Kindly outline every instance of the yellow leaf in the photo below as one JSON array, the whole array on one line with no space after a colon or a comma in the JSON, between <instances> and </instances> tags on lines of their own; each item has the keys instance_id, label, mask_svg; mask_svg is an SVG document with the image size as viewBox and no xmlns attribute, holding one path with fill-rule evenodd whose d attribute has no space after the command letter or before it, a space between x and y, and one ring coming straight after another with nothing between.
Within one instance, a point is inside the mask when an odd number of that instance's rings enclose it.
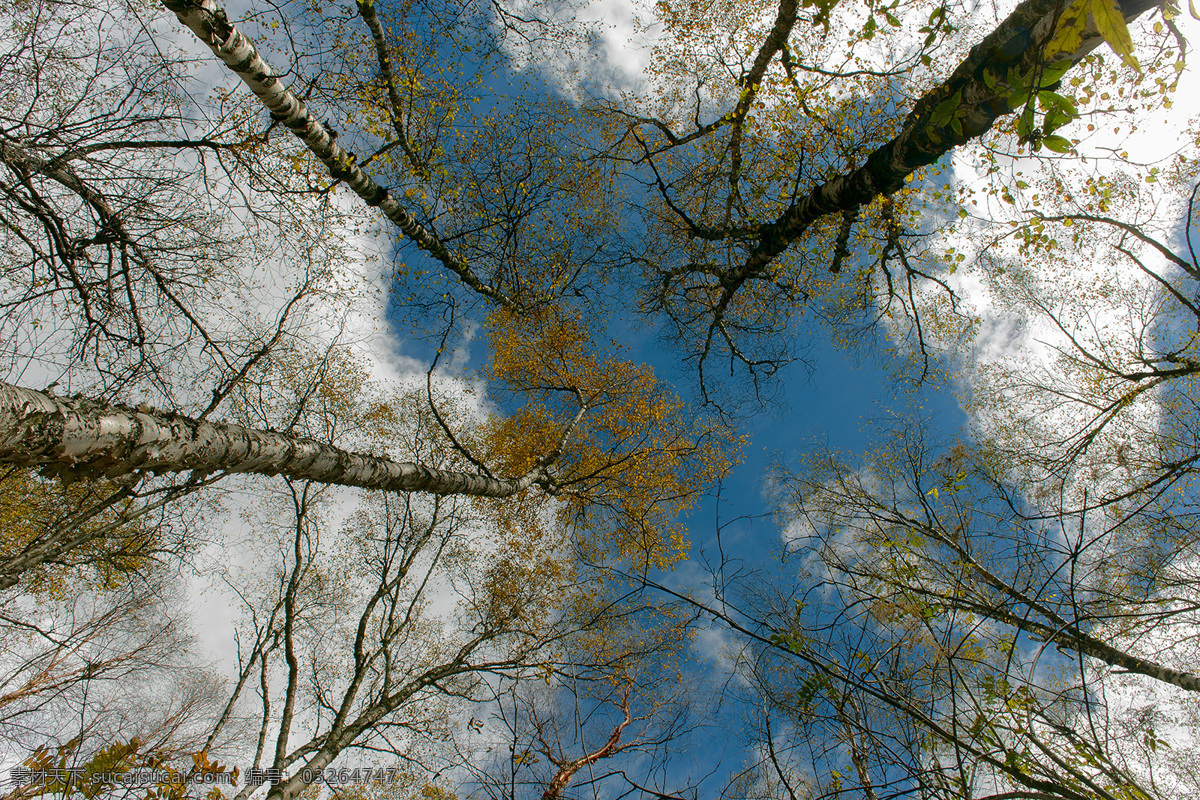
<instances>
[{"instance_id":1,"label":"yellow leaf","mask_svg":"<svg viewBox=\"0 0 1200 800\"><path fill-rule=\"evenodd\" d=\"M1046 48L1045 56L1048 60L1060 55L1073 53L1082 45L1082 37L1086 24L1087 15L1086 11L1088 0L1075 0L1060 16L1054 35Z\"/></svg>"},{"instance_id":2,"label":"yellow leaf","mask_svg":"<svg viewBox=\"0 0 1200 800\"><path fill-rule=\"evenodd\" d=\"M1119 55L1125 63L1140 72L1140 66L1133 52L1133 42L1122 12L1114 0L1092 0L1091 13L1098 30L1110 47Z\"/></svg>"}]
</instances>

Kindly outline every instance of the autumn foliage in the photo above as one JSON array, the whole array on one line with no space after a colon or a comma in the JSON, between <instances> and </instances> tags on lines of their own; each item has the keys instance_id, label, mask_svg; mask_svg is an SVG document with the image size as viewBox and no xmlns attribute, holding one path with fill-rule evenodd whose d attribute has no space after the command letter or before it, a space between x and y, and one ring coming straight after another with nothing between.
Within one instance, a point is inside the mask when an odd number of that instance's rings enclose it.
<instances>
[{"instance_id":1,"label":"autumn foliage","mask_svg":"<svg viewBox=\"0 0 1200 800\"><path fill-rule=\"evenodd\" d=\"M0 474L0 565L7 565L51 539L71 535L82 541L68 556L46 562L21 574L23 590L48 599L61 600L82 588L108 590L120 585L129 573L143 567L160 546L161 531L136 517L133 501L123 487L106 480L68 482L40 477L33 470L13 467Z\"/></svg>"},{"instance_id":2,"label":"autumn foliage","mask_svg":"<svg viewBox=\"0 0 1200 800\"><path fill-rule=\"evenodd\" d=\"M484 374L500 388L499 394L521 404L514 413L491 418L486 435L491 461L510 474L522 474L548 455L561 451L553 461L550 491L557 501L551 511L531 498L496 509L511 532L536 528L551 521L569 524L576 533L576 543L585 557L599 562L611 557L642 567L668 567L686 554L688 544L681 518L704 489L723 476L737 457L738 441L723 430L689 418L681 401L655 378L651 368L601 353L595 334L579 316L547 309L536 315L520 316L503 310L490 316L486 329L491 356Z\"/></svg>"}]
</instances>

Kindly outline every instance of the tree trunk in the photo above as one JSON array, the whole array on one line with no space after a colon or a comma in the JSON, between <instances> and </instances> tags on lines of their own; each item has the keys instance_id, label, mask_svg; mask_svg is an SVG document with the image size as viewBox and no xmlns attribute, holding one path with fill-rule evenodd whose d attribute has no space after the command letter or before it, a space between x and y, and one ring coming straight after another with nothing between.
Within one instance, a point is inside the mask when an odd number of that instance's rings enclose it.
<instances>
[{"instance_id":1,"label":"tree trunk","mask_svg":"<svg viewBox=\"0 0 1200 800\"><path fill-rule=\"evenodd\" d=\"M379 208L417 246L429 253L458 276L459 280L476 292L502 305L513 306L514 301L496 288L483 282L462 259L452 253L436 235L417 221L405 208L356 163L356 157L339 146L326 125L312 115L303 101L286 86L261 56L254 45L229 22L225 10L214 0L162 0L164 6L170 10L250 88L272 114L298 138L323 162L333 178L344 182L370 206Z\"/></svg>"},{"instance_id":2,"label":"tree trunk","mask_svg":"<svg viewBox=\"0 0 1200 800\"><path fill-rule=\"evenodd\" d=\"M514 479L491 478L483 475L429 468L423 465L347 451L309 439L195 419L142 406L135 409L77 398L67 399L0 382L0 463L41 468L46 472L66 476L118 478L144 472L249 473L286 476L293 479L379 490L506 497L551 479L548 458L526 474Z\"/></svg>"},{"instance_id":3,"label":"tree trunk","mask_svg":"<svg viewBox=\"0 0 1200 800\"><path fill-rule=\"evenodd\" d=\"M986 133L997 119L1014 111L1009 102L1015 90L1004 81L1010 68L1027 76L1040 64L1065 0L1025 0L995 30L976 45L948 79L924 95L909 114L899 135L873 152L861 168L834 177L797 200L778 220L764 226L746 264L737 271L748 277L761 271L817 220L830 214L849 211L901 189L909 176L919 168L932 164L955 148ZM1080 46L1074 52L1055 56L1054 61L1078 62L1103 42L1094 24L1090 23ZM1127 21L1161 4L1161 0L1116 0ZM934 122L933 111L943 102L961 93L961 101L956 112L958 129L948 120ZM997 79L990 89L982 75L986 67Z\"/></svg>"},{"instance_id":4,"label":"tree trunk","mask_svg":"<svg viewBox=\"0 0 1200 800\"><path fill-rule=\"evenodd\" d=\"M954 551L961 563L970 567L982 581L1009 599L1015 608L1022 606L1047 620L1049 624L1031 618L1028 612L1020 613L998 604L986 604L952 593L938 597L949 606L960 608L1017 628L1036 639L1052 642L1060 648L1098 659L1111 666L1173 685L1188 691L1200 692L1200 675L1170 668L1157 662L1135 656L1090 635L1035 598L1028 595L983 566L959 543L936 528L908 519L907 525L934 538Z\"/></svg>"}]
</instances>

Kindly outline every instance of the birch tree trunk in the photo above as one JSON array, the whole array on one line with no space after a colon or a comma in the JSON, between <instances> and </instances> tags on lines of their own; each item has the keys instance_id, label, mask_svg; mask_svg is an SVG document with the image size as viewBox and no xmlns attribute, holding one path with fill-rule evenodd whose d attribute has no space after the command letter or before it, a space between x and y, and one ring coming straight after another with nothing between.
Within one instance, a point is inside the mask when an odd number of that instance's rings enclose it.
<instances>
[{"instance_id":1,"label":"birch tree trunk","mask_svg":"<svg viewBox=\"0 0 1200 800\"><path fill-rule=\"evenodd\" d=\"M225 10L214 0L162 0L165 6L226 64L263 103L266 108L322 161L333 178L343 181L370 206L379 208L409 239L452 271L463 284L494 302L507 306L515 305L511 297L480 279L466 262L449 250L438 236L424 226L366 172L357 163L356 156L335 143L335 136L280 79L251 42L228 19Z\"/></svg>"},{"instance_id":2,"label":"birch tree trunk","mask_svg":"<svg viewBox=\"0 0 1200 800\"><path fill-rule=\"evenodd\" d=\"M870 154L862 167L836 175L796 200L778 219L762 228L758 246L741 270L752 273L769 263L818 219L830 214L854 210L878 197L896 193L918 168L932 164L956 148L986 133L999 118L1015 111L1013 99L1021 93L1001 77L990 86L984 77L985 69L1002 76L1010 70L1030 75L1042 61L1065 4L1057 0L1025 0L990 34L975 45L949 78L919 99L907 116L900 134ZM1090 23L1075 51L1054 56L1056 61L1076 64L1104 42L1094 23ZM1128 21L1161 4L1156 0L1119 0L1118 7ZM939 105L956 95L961 98L953 114L943 119L933 112Z\"/></svg>"},{"instance_id":3,"label":"birch tree trunk","mask_svg":"<svg viewBox=\"0 0 1200 800\"><path fill-rule=\"evenodd\" d=\"M82 398L63 399L43 392L0 383L0 464L42 468L42 472L66 478L120 478L142 474L191 471L196 478L213 473L255 473L336 485L399 492L508 497L535 485L551 487L554 464L585 410L581 409L557 445L522 476L506 479L430 467L342 449L310 439L181 416L143 406L136 408L104 404ZM80 545L89 532L51 537L9 559L0 569L0 590L14 587L23 573Z\"/></svg>"},{"instance_id":4,"label":"birch tree trunk","mask_svg":"<svg viewBox=\"0 0 1200 800\"><path fill-rule=\"evenodd\" d=\"M254 473L345 486L392 491L508 497L534 485L547 485L551 479L550 463L558 451L540 460L538 465L520 477L509 479L431 468L423 465L343 450L314 440L227 424L199 420L142 406L135 408L97 403L83 398L64 399L42 392L0 383L0 463L42 468L51 473L89 477L119 478L143 472Z\"/></svg>"},{"instance_id":5,"label":"birch tree trunk","mask_svg":"<svg viewBox=\"0 0 1200 800\"><path fill-rule=\"evenodd\" d=\"M1044 67L1071 71L1105 40L1090 20L1075 41L1063 44L1060 24L1072 6L1069 0L1025 0L975 45L942 81L928 88L916 72L893 85L860 83L851 75L814 67L802 86L792 51L819 44L805 35L809 23L793 0L780 0L778 16L752 61L744 54L741 70L729 69L729 84L703 90L739 97L719 118L699 100L657 118L613 104L606 113L622 130L621 155L638 167L638 180L649 188L645 209L663 240L634 255L644 267L642 301L668 318L671 335L688 348L705 400L720 405L711 376L720 360L745 371L754 387L800 356L788 338L798 308L824 303L841 315L845 300L832 301L815 266L827 264L828 273L840 273L847 258L857 257L855 232L890 236L873 275L887 276L887 258L897 256L899 228L888 219L894 204L876 201L894 197L903 206L902 188L921 170L985 136L1002 119L1035 110L1041 88L1050 90ZM674 30L660 69L673 80L692 81L673 61L695 71L705 68L706 57L691 52L690 35L700 16ZM884 285L840 279L839 285L864 308L904 294L888 276ZM1113 15L1132 21L1158 5L1158 0L1114 0ZM890 98L885 108L865 98L876 93ZM861 127L851 120L867 117L874 123ZM928 45L942 35L930 29ZM895 75L908 71L898 62Z\"/></svg>"}]
</instances>

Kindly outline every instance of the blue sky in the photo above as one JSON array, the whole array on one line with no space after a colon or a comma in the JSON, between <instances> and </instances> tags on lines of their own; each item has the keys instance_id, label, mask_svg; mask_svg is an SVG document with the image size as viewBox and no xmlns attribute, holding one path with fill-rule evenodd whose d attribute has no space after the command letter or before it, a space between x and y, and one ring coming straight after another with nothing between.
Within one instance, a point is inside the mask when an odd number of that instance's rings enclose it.
<instances>
[{"instance_id":1,"label":"blue sky","mask_svg":"<svg viewBox=\"0 0 1200 800\"><path fill-rule=\"evenodd\" d=\"M764 575L778 574L785 545L768 487L774 470L796 466L800 458L815 446L857 455L878 443L880 418L915 413L930 421L931 428L947 440L963 433L967 419L960 406L952 383L912 385L912 370L887 337L883 324L851 351L832 343L829 330L812 315L805 315L790 333L803 358L783 369L766 384L766 404L744 406L738 432L747 437L743 460L720 486L696 505L689 517L691 558L657 580L703 599L711 593L710 569L723 554L732 569L762 570ZM716 796L725 786L732 774L754 759L750 732L741 728L754 709L740 706L736 691L722 702L720 716L708 718L680 744L660 788L672 792L701 780L701 796ZM689 402L696 403L695 378L669 343L640 317L624 309L594 309L598 315L608 314L607 331L625 347L634 361L648 363ZM708 622L702 622L687 669L698 690L697 709L720 700L715 694L731 677L724 647L736 641ZM499 70L485 83L485 91L496 92L475 109L503 107L510 92L525 101L553 91L553 79L541 80L536 73ZM407 310L393 306L389 313L405 354L427 364L442 332L434 332L430 339L408 339L401 335L428 318L409 319ZM467 378L479 372L487 357L482 339L473 338L455 360L454 368ZM391 258L415 266L439 268L410 246L401 246ZM459 338L472 328L470 315L459 318ZM844 267L852 275L855 264Z\"/></svg>"},{"instance_id":2,"label":"blue sky","mask_svg":"<svg viewBox=\"0 0 1200 800\"><path fill-rule=\"evenodd\" d=\"M693 557L657 579L677 589L705 599L711 591L711 567L724 558L728 569L785 581L785 541L769 489L774 469L795 467L809 451L826 448L843 453L852 464L889 428L879 420L922 418L942 442L967 434L968 418L957 396L968 389L951 382L911 387L911 368L888 340L886 323L852 351L835 345L823 323L809 313L786 332L803 358L771 377L764 406L741 405L736 427L746 438L743 458L717 491L701 500L689 518ZM701 618L685 677L697 688L697 715L707 714L720 702L719 715L699 716L698 731L675 746L678 755L662 777L661 788L672 792L701 780L705 796L723 788L728 775L755 757L742 723L757 710L739 689L724 647L736 645L737 638ZM456 121L469 126L468 115L503 106L511 99L537 103L562 89L565 96L582 85L597 91L617 91L620 81L637 81L637 70L647 62L645 42L628 48L626 38L639 36L629 5L614 2L589 4L587 13L614 26L595 38L583 76L564 77L550 52L544 51L518 71L501 61L488 65L479 105ZM631 302L627 296L599 295L587 311L627 348L633 360L648 363L689 402L697 403L694 378L679 354L648 321L642 328L622 304ZM436 327L444 307L405 309L380 303L390 327L385 348L395 345L404 361L381 359L394 372L385 377L409 380L422 376L442 332ZM441 364L450 379L474 380L487 357L481 337L474 337L482 310L467 306L448 342L458 353ZM234 657L232 610L238 605L227 594L192 605L196 628L213 643L214 660ZM381 271L386 281L390 261L430 268L429 290L436 296L452 281L441 268L408 246L395 251L383 236L362 248L383 247L387 255ZM204 84L231 86L236 81L204 53L202 57ZM247 511L241 555L253 558L259 532ZM327 96L312 99L317 114L338 121L355 109L316 107L338 101ZM330 56L321 43L324 28L299 26L315 44L314 62ZM470 57L457 47L443 61L471 71ZM280 72L297 75L322 65L279 63ZM354 141L353 120L341 124L344 142ZM236 534L235 503L225 534ZM228 606L211 616L203 603ZM1137 145L1151 152L1160 145L1153 142ZM963 283L964 287L985 297L983 289ZM424 338L412 338L410 328L425 332ZM343 16L356 25L352 6ZM1011 341L996 335L989 345ZM930 227L941 227L946 220L928 221ZM367 313L378 310L365 301Z\"/></svg>"},{"instance_id":3,"label":"blue sky","mask_svg":"<svg viewBox=\"0 0 1200 800\"><path fill-rule=\"evenodd\" d=\"M733 564L775 575L785 543L767 490L773 468L794 466L811 448L829 448L855 457L873 445L881 429L878 420L893 414L922 416L943 441L964 434L968 416L961 410L955 384L928 384L914 391L899 375L911 373L891 348L881 324L877 336L850 352L833 344L824 326L810 314L789 331L804 359L774 375L770 403L760 408L744 407L738 430L747 437L743 460L721 486L719 504L714 496L702 500L689 518L693 557L661 580L702 597L708 592L708 566L721 554ZM714 762L722 765L706 778L705 790L719 790L730 772L752 757L738 728L742 718L754 710L730 699L719 718L709 719L683 757L674 762L669 776L681 785L700 778ZM608 330L626 346L635 360L648 362L688 400L695 401L693 380L679 356L653 329L625 322L622 309L596 307L596 316L608 315ZM489 68L482 92L485 99L472 113L503 106L508 95L533 102L554 92L561 75L531 67L519 72L502 66ZM441 331L432 329L429 309L416 311L391 308L388 317L401 354L421 365L429 363ZM720 646L733 640L702 624L695 651L698 658L687 666L699 686L719 687L728 676ZM475 377L487 357L481 339L470 339L471 327L479 321L466 312L449 343L461 351L451 367L462 377ZM618 49L600 54L598 74L582 81L583 85L603 86L603 80L620 78L620 31L629 31L633 25L626 14L607 41ZM410 246L387 254L391 259L418 268L427 262ZM430 331L427 339L410 338L408 313L416 314L416 327ZM447 62L458 62L462 52L447 53ZM433 273L440 273L441 266L427 263Z\"/></svg>"},{"instance_id":4,"label":"blue sky","mask_svg":"<svg viewBox=\"0 0 1200 800\"><path fill-rule=\"evenodd\" d=\"M951 381L913 388L898 375L912 375L886 340L882 324L876 337L851 352L832 344L827 330L810 317L800 321L790 333L805 357L774 377L777 393L769 404L739 420L740 432L747 437L743 460L720 487L720 501L711 496L700 502L689 518L693 558L659 579L679 590L707 597L711 578L708 569L722 556L737 567L777 575L784 543L767 488L773 468L794 466L813 446L841 451L851 460L879 442L880 419L894 414L920 416L941 442L968 436L968 416L959 403L959 394L968 389ZM755 757L738 727L749 709L730 699L719 717L700 729L673 765L663 788L670 791L706 775L703 795L721 789L731 772ZM617 321L609 327L637 359L649 363L686 398L694 401L694 382L677 354L655 331ZM691 668L699 684L719 688L727 677L728 664L720 648L737 641L714 626L702 627ZM542 79L528 71L518 74L498 72L488 85L503 93L510 86L524 87L526 99L551 90L558 76ZM473 342L465 369L477 369L485 357L479 342ZM611 78L612 53L600 69ZM960 177L950 170L938 182ZM998 316L989 322L1006 325ZM708 769L718 762L721 766L709 774ZM1000 335L987 344L994 347Z\"/></svg>"}]
</instances>

